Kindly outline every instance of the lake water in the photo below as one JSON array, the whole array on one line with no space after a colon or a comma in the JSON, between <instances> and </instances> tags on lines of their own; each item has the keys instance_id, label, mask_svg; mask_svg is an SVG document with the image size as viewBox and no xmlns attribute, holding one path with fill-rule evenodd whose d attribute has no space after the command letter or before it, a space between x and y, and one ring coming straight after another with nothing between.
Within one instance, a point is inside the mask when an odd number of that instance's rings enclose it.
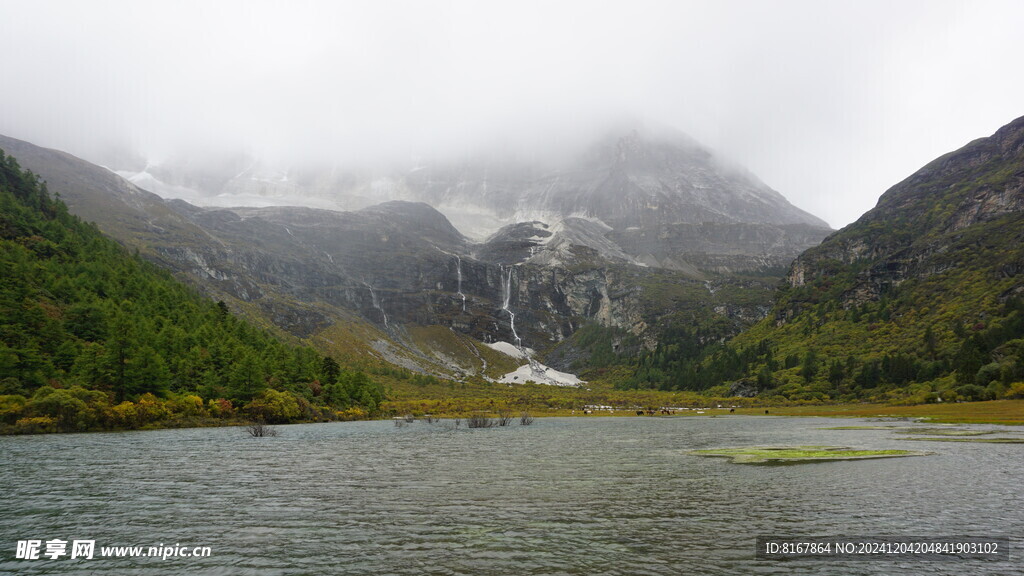
<instances>
[{"instance_id":1,"label":"lake water","mask_svg":"<svg viewBox=\"0 0 1024 576\"><path fill-rule=\"evenodd\" d=\"M612 418L537 419L532 426L467 430L450 424L367 422L280 426L278 438L250 438L242 428L199 429L0 438L0 574L313 574L625 574L631 575L722 574L1007 574L1024 572L1024 445L905 441L889 430L824 430L820 427L859 424L862 420L764 417ZM754 558L756 535L1014 536L1010 561L767 561ZM691 449L767 444L819 444L935 451L931 456L782 466L751 466L687 454ZM210 546L211 555L203 558L119 558L15 560L17 540L95 539L97 555L101 546Z\"/></svg>"}]
</instances>

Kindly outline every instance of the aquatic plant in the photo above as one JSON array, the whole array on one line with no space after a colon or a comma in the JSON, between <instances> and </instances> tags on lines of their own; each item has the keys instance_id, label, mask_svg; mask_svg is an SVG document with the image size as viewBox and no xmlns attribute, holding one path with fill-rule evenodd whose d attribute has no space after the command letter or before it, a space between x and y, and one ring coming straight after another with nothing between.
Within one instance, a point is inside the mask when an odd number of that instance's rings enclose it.
<instances>
[{"instance_id":1,"label":"aquatic plant","mask_svg":"<svg viewBox=\"0 0 1024 576\"><path fill-rule=\"evenodd\" d=\"M794 463L898 457L924 455L928 453L905 450L857 450L844 447L826 446L786 446L782 447L745 447L697 450L689 452L695 455L713 457L729 457L736 463L756 464L769 463Z\"/></svg>"},{"instance_id":2,"label":"aquatic plant","mask_svg":"<svg viewBox=\"0 0 1024 576\"><path fill-rule=\"evenodd\" d=\"M985 430L971 430L956 428L908 428L896 431L902 434L925 435L958 436L977 436L993 434L995 431Z\"/></svg>"},{"instance_id":3,"label":"aquatic plant","mask_svg":"<svg viewBox=\"0 0 1024 576\"><path fill-rule=\"evenodd\" d=\"M902 440L923 441L950 442L964 442L987 443L1010 444L1024 444L1024 438L996 437L997 438L981 437L952 437L948 436L940 437L925 437L909 437L901 438Z\"/></svg>"},{"instance_id":4,"label":"aquatic plant","mask_svg":"<svg viewBox=\"0 0 1024 576\"><path fill-rule=\"evenodd\" d=\"M895 426L880 426L864 425L862 426L841 426L829 427L817 428L823 430L888 430L902 428Z\"/></svg>"}]
</instances>

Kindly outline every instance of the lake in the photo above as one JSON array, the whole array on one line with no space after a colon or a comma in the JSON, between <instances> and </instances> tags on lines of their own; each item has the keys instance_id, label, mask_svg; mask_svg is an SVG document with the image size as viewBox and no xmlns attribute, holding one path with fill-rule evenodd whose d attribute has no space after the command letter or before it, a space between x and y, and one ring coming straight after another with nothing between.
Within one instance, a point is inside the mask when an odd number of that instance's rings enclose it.
<instances>
[{"instance_id":1,"label":"lake","mask_svg":"<svg viewBox=\"0 0 1024 576\"><path fill-rule=\"evenodd\" d=\"M1017 538L1009 561L756 560L755 536L1021 536L1024 532L1024 445L905 441L890 430L825 430L821 427L877 423L845 418L720 417L538 418L533 425L470 430L447 421L396 426L388 421L278 426L278 437L250 438L243 427L15 437L0 437L0 574L376 574L620 574L627 575L726 574L1008 574L1024 570L1024 553ZM752 466L688 454L693 449L766 444L820 444L882 449L929 450L934 456L776 466ZM15 560L17 541L28 540L74 540L95 540L97 558ZM211 547L208 558L98 558L100 546Z\"/></svg>"}]
</instances>

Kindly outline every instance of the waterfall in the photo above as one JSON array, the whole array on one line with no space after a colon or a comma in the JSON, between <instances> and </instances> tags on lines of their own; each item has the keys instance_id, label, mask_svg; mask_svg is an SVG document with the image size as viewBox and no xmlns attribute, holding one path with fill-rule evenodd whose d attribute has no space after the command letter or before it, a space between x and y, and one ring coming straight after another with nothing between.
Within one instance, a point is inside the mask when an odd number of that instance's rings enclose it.
<instances>
[{"instance_id":1,"label":"waterfall","mask_svg":"<svg viewBox=\"0 0 1024 576\"><path fill-rule=\"evenodd\" d=\"M506 311L510 317L510 326L515 343L518 348L522 349L522 345L521 338L518 336L514 326L515 314L510 310L511 288L511 283L513 268L511 265L506 269L503 265L499 265L499 269L502 277L502 283L503 299L502 310Z\"/></svg>"},{"instance_id":2,"label":"waterfall","mask_svg":"<svg viewBox=\"0 0 1024 576\"><path fill-rule=\"evenodd\" d=\"M364 281L364 285L366 285L369 290L371 295L372 303L373 307L381 312L385 329L389 328L387 315L386 314L382 307L382 299L378 299L378 297L375 292L372 286Z\"/></svg>"},{"instance_id":3,"label":"waterfall","mask_svg":"<svg viewBox=\"0 0 1024 576\"><path fill-rule=\"evenodd\" d=\"M456 254L457 266L457 294L462 300L462 308L464 313L466 310L466 297L461 290L462 277L461 268L461 258Z\"/></svg>"}]
</instances>

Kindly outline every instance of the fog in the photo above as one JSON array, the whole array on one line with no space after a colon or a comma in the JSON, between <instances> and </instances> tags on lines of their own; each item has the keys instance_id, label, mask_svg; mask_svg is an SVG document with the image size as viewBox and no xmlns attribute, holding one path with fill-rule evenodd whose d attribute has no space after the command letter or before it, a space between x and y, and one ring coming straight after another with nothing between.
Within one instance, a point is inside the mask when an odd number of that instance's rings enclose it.
<instances>
[{"instance_id":1,"label":"fog","mask_svg":"<svg viewBox=\"0 0 1024 576\"><path fill-rule=\"evenodd\" d=\"M799 206L840 228L871 207L883 191L929 161L1024 114L1024 75L1020 75L1020 31L1024 29L1024 4L1016 1L755 1L492 2L468 1L318 2L71 2L0 0L0 132L107 164L125 163L133 156L154 161L177 156L215 159L244 153L281 166L309 162L351 163L457 156L499 145L539 153L575 146L615 118L630 117L677 128L750 170Z\"/></svg>"}]
</instances>

